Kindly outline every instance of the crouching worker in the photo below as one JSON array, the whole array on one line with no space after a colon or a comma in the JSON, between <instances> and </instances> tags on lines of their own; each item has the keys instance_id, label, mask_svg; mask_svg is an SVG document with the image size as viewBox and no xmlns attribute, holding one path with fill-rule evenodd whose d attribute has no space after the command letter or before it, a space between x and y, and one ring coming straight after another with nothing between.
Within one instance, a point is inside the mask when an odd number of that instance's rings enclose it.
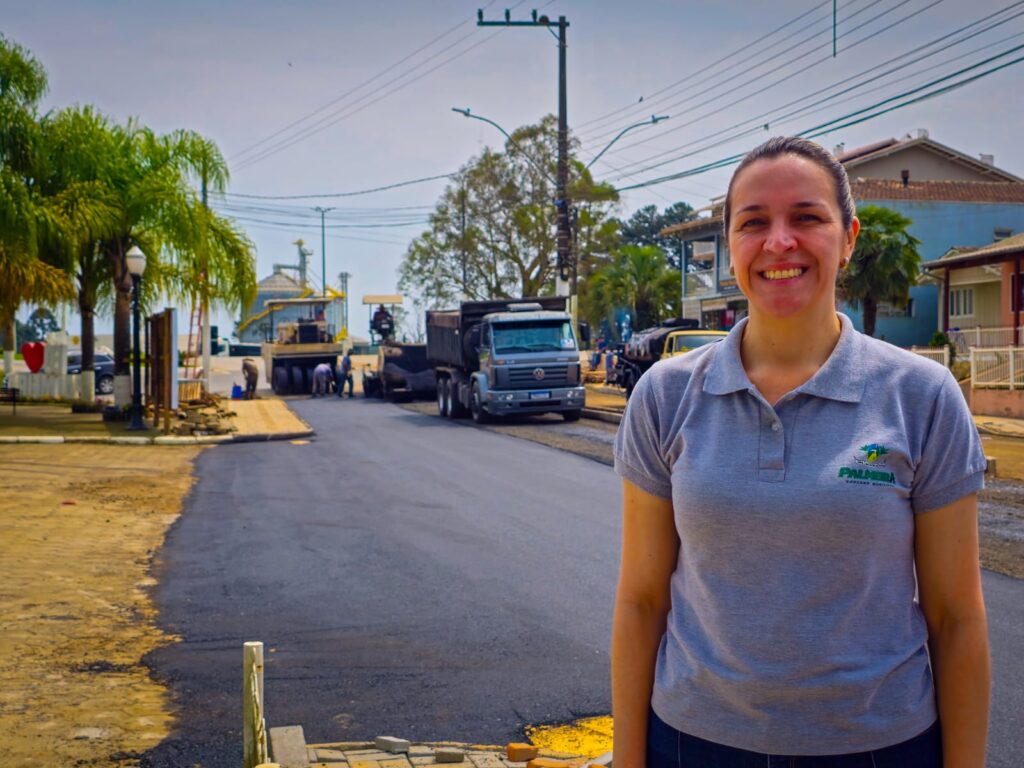
<instances>
[{"instance_id":1,"label":"crouching worker","mask_svg":"<svg viewBox=\"0 0 1024 768\"><path fill-rule=\"evenodd\" d=\"M255 395L259 376L258 368L255 362L252 358L244 358L242 362L242 370L245 381L245 386L244 399L249 400L253 399Z\"/></svg>"},{"instance_id":2,"label":"crouching worker","mask_svg":"<svg viewBox=\"0 0 1024 768\"><path fill-rule=\"evenodd\" d=\"M313 376L312 397L329 394L331 384L334 378L331 366L327 363L320 363L314 368Z\"/></svg>"}]
</instances>

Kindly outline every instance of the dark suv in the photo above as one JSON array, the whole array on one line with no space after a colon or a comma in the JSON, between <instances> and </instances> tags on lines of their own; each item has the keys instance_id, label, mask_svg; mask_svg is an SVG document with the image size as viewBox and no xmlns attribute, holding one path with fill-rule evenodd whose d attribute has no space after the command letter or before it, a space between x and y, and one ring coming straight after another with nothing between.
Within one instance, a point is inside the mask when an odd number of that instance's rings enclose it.
<instances>
[{"instance_id":1,"label":"dark suv","mask_svg":"<svg viewBox=\"0 0 1024 768\"><path fill-rule=\"evenodd\" d=\"M114 385L114 360L109 354L94 352L95 390L97 394L109 395L113 393ZM71 352L68 356L68 362L67 373L72 374L81 373L81 353Z\"/></svg>"}]
</instances>

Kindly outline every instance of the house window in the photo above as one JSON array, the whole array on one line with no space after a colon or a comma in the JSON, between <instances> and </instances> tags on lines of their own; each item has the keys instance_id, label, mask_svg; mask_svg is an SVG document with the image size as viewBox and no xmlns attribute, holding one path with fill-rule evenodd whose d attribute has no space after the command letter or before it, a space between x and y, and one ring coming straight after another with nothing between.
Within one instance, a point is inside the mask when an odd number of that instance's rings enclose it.
<instances>
[{"instance_id":1,"label":"house window","mask_svg":"<svg viewBox=\"0 0 1024 768\"><path fill-rule=\"evenodd\" d=\"M963 288L959 289L951 289L949 299L949 311L950 317L969 317L973 316L973 288Z\"/></svg>"},{"instance_id":2,"label":"house window","mask_svg":"<svg viewBox=\"0 0 1024 768\"><path fill-rule=\"evenodd\" d=\"M1004 239L1008 238L1013 235L1013 229L1009 228L994 228L994 235L993 239L997 242Z\"/></svg>"}]
</instances>

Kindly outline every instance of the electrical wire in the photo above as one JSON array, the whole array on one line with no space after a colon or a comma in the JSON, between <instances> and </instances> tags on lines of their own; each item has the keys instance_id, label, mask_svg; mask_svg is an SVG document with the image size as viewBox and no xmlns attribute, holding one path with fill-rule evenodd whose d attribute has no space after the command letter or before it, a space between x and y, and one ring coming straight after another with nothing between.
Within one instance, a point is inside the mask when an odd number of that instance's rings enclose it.
<instances>
[{"instance_id":1,"label":"electrical wire","mask_svg":"<svg viewBox=\"0 0 1024 768\"><path fill-rule=\"evenodd\" d=\"M892 112L956 90L997 72L1024 61L1024 55L957 82L882 109L884 105L913 94L918 91L942 83L981 64L975 65L898 95L880 101L875 104L801 131L796 134L808 138L815 138L837 130L859 124ZM730 165L742 159L746 152L742 152L680 172L667 175L636 184L616 188L617 193L646 187L703 173Z\"/></svg>"},{"instance_id":2,"label":"electrical wire","mask_svg":"<svg viewBox=\"0 0 1024 768\"><path fill-rule=\"evenodd\" d=\"M577 128L581 129L634 108L637 103L648 102L658 97L665 92L705 72L756 45L804 18L822 7L830 4L830 0L826 0L823 2L772 31L753 41L742 46L700 69L646 96L641 96L639 102L635 102L579 124ZM806 27L798 31L803 31ZM775 46L770 46L767 50Z\"/></svg>"},{"instance_id":3,"label":"electrical wire","mask_svg":"<svg viewBox=\"0 0 1024 768\"><path fill-rule=\"evenodd\" d=\"M404 89L494 38L506 30L501 28L474 44L460 51L431 68L360 106L346 112L342 109L325 116L295 136L281 142L252 157L243 160L238 169L243 169L268 158L330 127L359 113L382 100ZM517 8L526 1L521 0L512 6L510 10ZM389 82L394 82L409 73L405 73ZM550 4L555 0L550 0L543 7Z\"/></svg>"},{"instance_id":4,"label":"electrical wire","mask_svg":"<svg viewBox=\"0 0 1024 768\"><path fill-rule=\"evenodd\" d=\"M763 59L745 70L747 74L773 62L777 57L797 50L809 42L820 39L820 33L833 25L830 17L826 26L814 31L809 35L792 44L786 49L780 53ZM720 88L724 81L712 82L708 85L708 78L698 82L691 87L706 86L701 90L681 101L665 105L661 104L651 105L645 102L642 109L646 111L653 107L663 112L667 112L685 104L695 98ZM735 67L747 62L754 58L766 53L780 43L787 41L784 39L775 43L762 51L756 51L725 69L709 76L712 81L725 75ZM876 6L884 0L873 0L864 7L849 14L838 21L839 25L845 23ZM755 80L768 76L779 69L822 48L830 45L830 43L824 43L812 49L801 56L784 63L775 69L757 76ZM603 134L584 140L592 143L610 135L614 132L615 128L608 130L602 128ZM905 0L879 15L890 13L911 0ZM666 95L663 99L677 96L690 88L684 88L670 95ZM840 34L838 40L861 28L857 27ZM817 22L813 22L793 34L798 34ZM866 23L876 20L879 16L875 16Z\"/></svg>"},{"instance_id":5,"label":"electrical wire","mask_svg":"<svg viewBox=\"0 0 1024 768\"><path fill-rule=\"evenodd\" d=\"M856 74L838 81L778 107L694 140L647 157L642 160L627 165L626 169L638 174L695 154L690 152L656 163L652 161L745 125L752 124L749 128L716 143L718 145L757 133L767 125L763 120L776 114L780 111L827 91L840 88L857 79L898 60L944 42L950 37L965 31L1015 7L1024 4L1024 0L1018 0L1007 7L915 48ZM794 111L772 118L771 123L776 124L803 113L810 113L811 108L830 102L840 103L851 100L846 98L834 101L840 96L873 83L910 65L942 52L1024 15L1022 11L961 38L941 48L906 62L901 67L895 67L837 93L825 97ZM702 115L686 124L702 121L726 108ZM985 46L990 47L1017 36L1012 36ZM941 63L945 65L964 56L959 56ZM635 167L647 163L645 167ZM984 47L973 52L982 51Z\"/></svg>"},{"instance_id":6,"label":"electrical wire","mask_svg":"<svg viewBox=\"0 0 1024 768\"><path fill-rule=\"evenodd\" d=\"M420 178L357 191L293 195L262 195L235 193L228 192L225 196L240 198L266 200L290 200L351 197L375 193L436 180L455 177L455 172L447 174L443 174Z\"/></svg>"},{"instance_id":7,"label":"electrical wire","mask_svg":"<svg viewBox=\"0 0 1024 768\"><path fill-rule=\"evenodd\" d=\"M718 108L724 110L748 100L753 95L762 95L769 90L796 77L804 75L807 69L830 59L829 54L819 59L803 66L799 69L774 81L767 85L759 85L755 93L749 93ZM927 5L880 29L869 33L848 45L844 50L848 51L855 47L897 27L907 21L945 1L933 0ZM691 125L698 120L706 119L709 114L681 123L677 123L671 128L663 129L651 138L640 139L627 144L619 149L625 149L651 143ZM756 83L764 77L773 74L830 44L823 44L770 70L735 86L734 90ZM862 29L873 22L906 5L913 0L901 0L895 6L876 15L839 36L844 37ZM729 95L723 92L689 108L694 109L707 105Z\"/></svg>"},{"instance_id":8,"label":"electrical wire","mask_svg":"<svg viewBox=\"0 0 1024 768\"><path fill-rule=\"evenodd\" d=\"M349 96L405 63L469 22L464 20L454 25L430 41L381 71L344 93L260 140L244 148L230 158L232 160L249 153L254 149L262 145L344 100ZM497 0L490 0L484 7L484 10L494 4ZM472 35L461 37L458 42L465 39Z\"/></svg>"}]
</instances>

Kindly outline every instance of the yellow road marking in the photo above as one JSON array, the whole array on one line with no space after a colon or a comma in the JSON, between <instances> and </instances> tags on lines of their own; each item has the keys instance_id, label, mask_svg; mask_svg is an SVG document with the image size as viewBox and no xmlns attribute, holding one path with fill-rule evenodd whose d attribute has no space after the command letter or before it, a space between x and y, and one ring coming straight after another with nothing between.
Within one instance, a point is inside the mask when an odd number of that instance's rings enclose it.
<instances>
[{"instance_id":1,"label":"yellow road marking","mask_svg":"<svg viewBox=\"0 0 1024 768\"><path fill-rule=\"evenodd\" d=\"M612 749L613 726L611 716L600 716L577 720L564 725L542 726L528 726L525 730L526 735L535 746L558 752L580 755L590 758L596 757Z\"/></svg>"},{"instance_id":2,"label":"yellow road marking","mask_svg":"<svg viewBox=\"0 0 1024 768\"><path fill-rule=\"evenodd\" d=\"M289 442L294 445L304 445L309 444L310 441L306 440L297 439L295 440L290 440Z\"/></svg>"}]
</instances>

